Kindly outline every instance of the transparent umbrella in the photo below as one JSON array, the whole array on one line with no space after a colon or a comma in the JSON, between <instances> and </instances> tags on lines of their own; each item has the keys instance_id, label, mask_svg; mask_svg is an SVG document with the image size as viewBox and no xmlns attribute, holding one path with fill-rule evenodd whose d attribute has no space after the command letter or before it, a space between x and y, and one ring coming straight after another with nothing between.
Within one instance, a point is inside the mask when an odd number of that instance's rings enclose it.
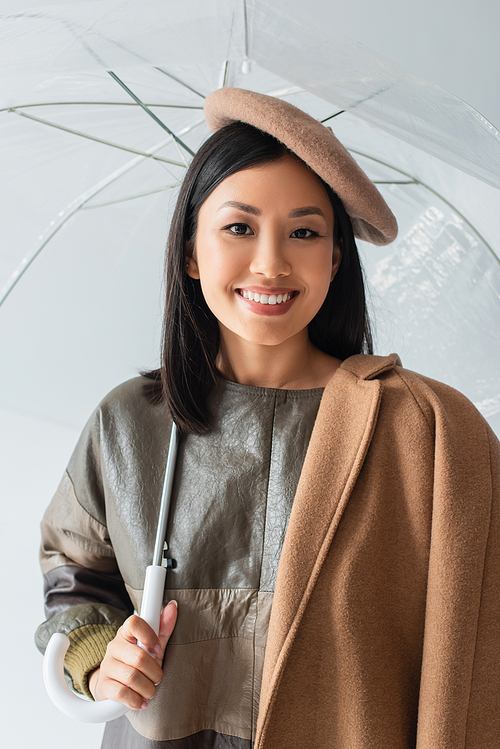
<instances>
[{"instance_id":1,"label":"transparent umbrella","mask_svg":"<svg viewBox=\"0 0 500 749\"><path fill-rule=\"evenodd\" d=\"M378 186L401 224L399 239L387 248L360 245L369 282L378 353L398 350L405 365L450 383L468 395L498 431L500 427L500 347L492 345L492 334L500 320L500 137L498 131L467 104L334 31L334 10L312 0L305 13L280 1L188 0L180 3L157 0L101 1L49 7L0 18L0 60L4 77L0 98L0 152L3 186L0 269L0 344L11 356L3 390L11 406L17 400L44 419L48 414L64 423L81 425L101 394L122 379L158 362L162 299L161 274L163 252L176 191L194 152L209 135L203 116L203 97L222 85L242 87L285 98L331 127ZM36 366L37 388L30 387Z\"/></svg>"}]
</instances>

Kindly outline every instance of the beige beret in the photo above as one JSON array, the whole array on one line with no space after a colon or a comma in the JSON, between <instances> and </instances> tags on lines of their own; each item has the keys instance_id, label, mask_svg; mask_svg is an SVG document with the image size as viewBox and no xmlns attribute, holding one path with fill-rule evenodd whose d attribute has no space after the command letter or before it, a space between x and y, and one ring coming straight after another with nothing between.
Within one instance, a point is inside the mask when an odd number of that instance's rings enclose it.
<instances>
[{"instance_id":1,"label":"beige beret","mask_svg":"<svg viewBox=\"0 0 500 749\"><path fill-rule=\"evenodd\" d=\"M379 191L336 137L331 129L293 105L278 98L242 89L225 87L211 93L205 100L204 106L205 118L212 133L235 121L245 122L275 137L300 158L330 186L341 199L352 223L354 235L358 238L377 245L387 245L396 238L398 229L396 220Z\"/></svg>"}]
</instances>

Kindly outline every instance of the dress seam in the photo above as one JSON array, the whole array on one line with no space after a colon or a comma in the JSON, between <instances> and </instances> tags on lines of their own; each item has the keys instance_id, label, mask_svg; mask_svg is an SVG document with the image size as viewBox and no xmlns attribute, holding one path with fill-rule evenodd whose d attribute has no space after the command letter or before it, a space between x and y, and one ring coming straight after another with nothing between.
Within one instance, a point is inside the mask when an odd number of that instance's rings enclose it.
<instances>
[{"instance_id":1,"label":"dress seam","mask_svg":"<svg viewBox=\"0 0 500 749\"><path fill-rule=\"evenodd\" d=\"M324 393L325 387L306 389L294 389L274 388L262 387L247 385L230 381L224 381L224 387L235 392L239 392L243 389L246 391L252 391L262 396L275 398L281 396L287 398L295 398L299 399L304 398L315 398L320 393Z\"/></svg>"}]
</instances>

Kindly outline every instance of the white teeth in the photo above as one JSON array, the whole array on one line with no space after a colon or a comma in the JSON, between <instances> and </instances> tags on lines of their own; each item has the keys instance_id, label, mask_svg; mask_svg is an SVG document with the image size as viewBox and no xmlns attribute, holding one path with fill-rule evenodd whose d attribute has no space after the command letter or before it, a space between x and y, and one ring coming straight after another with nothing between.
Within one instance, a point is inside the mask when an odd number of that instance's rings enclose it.
<instances>
[{"instance_id":1,"label":"white teeth","mask_svg":"<svg viewBox=\"0 0 500 749\"><path fill-rule=\"evenodd\" d=\"M239 291L243 297L250 300L264 304L268 304L273 305L288 301L292 297L292 293L282 294L277 295L272 294L270 295L254 293L250 291L244 290Z\"/></svg>"}]
</instances>

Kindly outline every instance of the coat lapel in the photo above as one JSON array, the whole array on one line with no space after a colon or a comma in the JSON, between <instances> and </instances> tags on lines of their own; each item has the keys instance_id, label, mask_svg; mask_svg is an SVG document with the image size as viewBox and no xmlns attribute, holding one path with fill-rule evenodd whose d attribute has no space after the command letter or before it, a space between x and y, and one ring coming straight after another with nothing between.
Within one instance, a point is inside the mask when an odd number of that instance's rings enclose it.
<instances>
[{"instance_id":1,"label":"coat lapel","mask_svg":"<svg viewBox=\"0 0 500 749\"><path fill-rule=\"evenodd\" d=\"M264 662L256 742L256 749L260 744L260 738L269 719L283 670L305 608L363 463L375 428L383 385L377 380L368 380L400 363L397 357L354 356L344 362L325 388L298 484L280 559L274 595Z\"/></svg>"}]
</instances>

